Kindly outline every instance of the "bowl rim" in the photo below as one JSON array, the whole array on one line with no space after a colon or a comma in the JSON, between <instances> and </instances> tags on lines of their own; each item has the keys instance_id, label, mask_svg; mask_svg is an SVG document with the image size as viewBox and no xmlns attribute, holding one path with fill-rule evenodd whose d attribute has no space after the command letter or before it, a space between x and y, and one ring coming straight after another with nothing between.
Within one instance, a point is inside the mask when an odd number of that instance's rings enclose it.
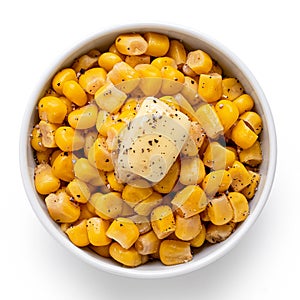
<instances>
[{"instance_id":1,"label":"bowl rim","mask_svg":"<svg viewBox=\"0 0 300 300\"><path fill-rule=\"evenodd\" d=\"M32 208L45 229L49 232L51 236L72 253L90 265L100 270L108 272L112 274L135 278L153 279L156 278L169 278L189 273L200 269L219 259L233 249L240 240L255 222L262 211L267 201L271 191L275 175L277 159L277 142L275 125L269 104L261 87L249 68L242 62L238 56L218 41L196 29L177 24L147 23L129 23L125 25L119 25L100 30L99 32L83 40L61 55L54 66L49 67L37 83L36 87L42 87L49 79L49 74L53 73L71 55L77 50L88 44L94 40L98 40L103 36L112 35L119 32L140 31L144 28L155 31L163 31L178 32L184 35L193 36L197 39L202 40L219 50L233 62L237 65L255 90L268 123L269 147L269 161L266 179L262 193L254 211L253 210L249 216L231 238L229 242L223 243L222 246L198 261L194 260L188 263L157 270L150 269L128 268L108 263L104 263L86 254L83 250L68 242L66 238L59 234L52 221L45 217L45 213L35 199L35 195L32 189L27 161L28 149L28 128L33 108L36 103L42 88L36 88L28 101L23 117L19 140L19 165L24 188L28 199Z\"/></svg>"}]
</instances>

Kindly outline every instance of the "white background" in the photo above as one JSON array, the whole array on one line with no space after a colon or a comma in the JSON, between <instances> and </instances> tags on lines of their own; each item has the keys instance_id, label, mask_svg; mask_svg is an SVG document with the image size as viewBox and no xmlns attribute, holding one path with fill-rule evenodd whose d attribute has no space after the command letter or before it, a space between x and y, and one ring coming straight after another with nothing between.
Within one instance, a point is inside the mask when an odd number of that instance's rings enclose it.
<instances>
[{"instance_id":1,"label":"white background","mask_svg":"<svg viewBox=\"0 0 300 300\"><path fill-rule=\"evenodd\" d=\"M119 0L105 1L65 1L61 0L43 1L3 1L0 10L0 79L1 86L0 99L1 145L0 167L1 173L0 220L1 224L0 251L1 299L144 299L223 299L299 299L299 270L300 266L299 229L300 199L299 194L299 132L300 110L299 87L300 75L299 11L297 1L255 1L200 1L164 1L160 0L142 1ZM278 139L278 161L276 179L268 202L259 219L237 246L223 258L199 271L183 276L170 279L152 280L140 280L124 278L98 271L75 258L49 235L35 216L23 190L18 161L19 133L24 110L41 77L57 58L82 40L106 28L116 25L134 22L159 22L185 25L209 35L218 40L239 56L254 74L260 83L269 101L276 123Z\"/></svg>"}]
</instances>

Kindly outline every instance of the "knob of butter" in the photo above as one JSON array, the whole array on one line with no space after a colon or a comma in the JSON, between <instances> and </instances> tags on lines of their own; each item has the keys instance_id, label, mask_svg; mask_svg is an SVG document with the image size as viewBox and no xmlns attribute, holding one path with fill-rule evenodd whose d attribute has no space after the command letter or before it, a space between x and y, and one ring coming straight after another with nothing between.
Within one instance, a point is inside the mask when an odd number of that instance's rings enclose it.
<instances>
[{"instance_id":1,"label":"knob of butter","mask_svg":"<svg viewBox=\"0 0 300 300\"><path fill-rule=\"evenodd\" d=\"M123 182L129 182L138 176L143 178L155 184L161 180L167 173L177 158L189 135L189 131L191 124L187 116L181 112L173 109L158 99L153 97L148 97L143 102L135 118L130 122L126 128L121 131L117 138L117 155L115 161L115 172L118 179Z\"/></svg>"}]
</instances>

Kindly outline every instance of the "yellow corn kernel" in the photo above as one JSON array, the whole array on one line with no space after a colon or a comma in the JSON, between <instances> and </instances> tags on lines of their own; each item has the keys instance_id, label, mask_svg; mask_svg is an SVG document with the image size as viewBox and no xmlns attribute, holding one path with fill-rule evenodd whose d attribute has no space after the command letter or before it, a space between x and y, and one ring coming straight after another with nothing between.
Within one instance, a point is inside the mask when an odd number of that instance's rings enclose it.
<instances>
[{"instance_id":1,"label":"yellow corn kernel","mask_svg":"<svg viewBox=\"0 0 300 300\"><path fill-rule=\"evenodd\" d=\"M129 110L130 111L136 111L139 106L137 99L133 98L131 98L129 97L121 108L121 112L124 112Z\"/></svg>"},{"instance_id":2,"label":"yellow corn kernel","mask_svg":"<svg viewBox=\"0 0 300 300\"><path fill-rule=\"evenodd\" d=\"M122 212L121 210L120 217L127 217L131 216L135 214L134 209L127 204L123 201Z\"/></svg>"},{"instance_id":3,"label":"yellow corn kernel","mask_svg":"<svg viewBox=\"0 0 300 300\"><path fill-rule=\"evenodd\" d=\"M256 133L249 128L243 120L239 120L238 122L233 128L231 132L231 139L239 146L244 149L250 148L254 144L258 137Z\"/></svg>"},{"instance_id":4,"label":"yellow corn kernel","mask_svg":"<svg viewBox=\"0 0 300 300\"><path fill-rule=\"evenodd\" d=\"M222 94L223 99L229 100L231 101L237 98L242 95L244 91L243 87L239 81L235 78L225 78L222 80L222 84L223 96Z\"/></svg>"},{"instance_id":5,"label":"yellow corn kernel","mask_svg":"<svg viewBox=\"0 0 300 300\"><path fill-rule=\"evenodd\" d=\"M203 158L204 165L215 170L227 169L232 166L232 165L236 159L236 156L234 152L223 146L220 143L216 142L211 142L207 147L204 153Z\"/></svg>"},{"instance_id":6,"label":"yellow corn kernel","mask_svg":"<svg viewBox=\"0 0 300 300\"><path fill-rule=\"evenodd\" d=\"M221 100L215 105L215 109L218 116L222 124L224 129L224 133L226 133L237 120L239 116L239 111L237 107L234 102L227 100Z\"/></svg>"},{"instance_id":7,"label":"yellow corn kernel","mask_svg":"<svg viewBox=\"0 0 300 300\"><path fill-rule=\"evenodd\" d=\"M206 229L206 240L210 243L214 244L215 243L221 242L227 239L235 229L236 223L232 222L229 222L229 223L222 225L217 225L210 223L208 225Z\"/></svg>"},{"instance_id":8,"label":"yellow corn kernel","mask_svg":"<svg viewBox=\"0 0 300 300\"><path fill-rule=\"evenodd\" d=\"M85 219L83 219L70 226L65 232L68 236L71 242L77 246L80 247L85 247L85 246L89 245L88 233L87 232L87 220Z\"/></svg>"},{"instance_id":9,"label":"yellow corn kernel","mask_svg":"<svg viewBox=\"0 0 300 300\"><path fill-rule=\"evenodd\" d=\"M39 100L38 107L39 118L42 120L52 123L59 124L63 123L67 113L67 108L65 104L60 98L52 96L45 96Z\"/></svg>"},{"instance_id":10,"label":"yellow corn kernel","mask_svg":"<svg viewBox=\"0 0 300 300\"><path fill-rule=\"evenodd\" d=\"M160 92L166 95L172 95L180 92L183 87L183 86L185 79L184 74L175 68L171 66L164 66L161 70L161 74L163 79Z\"/></svg>"},{"instance_id":11,"label":"yellow corn kernel","mask_svg":"<svg viewBox=\"0 0 300 300\"><path fill-rule=\"evenodd\" d=\"M107 131L110 126L115 123L111 116L108 112L104 110L100 110L98 113L97 119L96 122L96 128L99 133L103 136L107 136Z\"/></svg>"},{"instance_id":12,"label":"yellow corn kernel","mask_svg":"<svg viewBox=\"0 0 300 300\"><path fill-rule=\"evenodd\" d=\"M200 124L203 128L205 132L208 137L213 139L218 137L219 135L223 133L224 129L222 124L214 108L214 107L209 104L204 104L199 107L196 112L196 115Z\"/></svg>"},{"instance_id":13,"label":"yellow corn kernel","mask_svg":"<svg viewBox=\"0 0 300 300\"><path fill-rule=\"evenodd\" d=\"M121 217L116 219L111 223L111 224L106 232L106 235L120 244L123 248L128 249L135 243L139 236L139 231L137 227L131 219Z\"/></svg>"},{"instance_id":14,"label":"yellow corn kernel","mask_svg":"<svg viewBox=\"0 0 300 300\"><path fill-rule=\"evenodd\" d=\"M30 138L31 138L30 141L32 148L39 152L46 151L47 149L48 148L44 146L42 142L42 136L41 131L38 125L34 127L31 133Z\"/></svg>"},{"instance_id":15,"label":"yellow corn kernel","mask_svg":"<svg viewBox=\"0 0 300 300\"><path fill-rule=\"evenodd\" d=\"M90 104L83 106L76 109L71 112L68 116L68 121L71 127L75 129L87 129L92 127L95 126L97 120L97 116L98 110L96 105L94 104Z\"/></svg>"},{"instance_id":16,"label":"yellow corn kernel","mask_svg":"<svg viewBox=\"0 0 300 300\"><path fill-rule=\"evenodd\" d=\"M136 214L129 217L128 218L134 222L134 223L137 227L139 231L139 234L144 234L150 231L151 229L151 225L149 220L148 217Z\"/></svg>"},{"instance_id":17,"label":"yellow corn kernel","mask_svg":"<svg viewBox=\"0 0 300 300\"><path fill-rule=\"evenodd\" d=\"M130 121L132 119L133 119L136 114L136 113L131 111L127 111L120 114L118 120L122 120L125 122L119 122L119 121L116 123L111 125L107 130L107 137L106 141L107 149L110 151L116 150L118 146L118 142L117 138L122 130L125 128Z\"/></svg>"},{"instance_id":18,"label":"yellow corn kernel","mask_svg":"<svg viewBox=\"0 0 300 300\"><path fill-rule=\"evenodd\" d=\"M232 220L233 216L233 209L225 194L223 194L218 197L214 198L210 200L207 206L207 212L210 220L213 224L218 225L223 225L227 223Z\"/></svg>"},{"instance_id":19,"label":"yellow corn kernel","mask_svg":"<svg viewBox=\"0 0 300 300\"><path fill-rule=\"evenodd\" d=\"M201 148L206 136L204 130L200 124L198 122L192 121L191 124L189 132L189 136L190 138L197 148L197 152L198 154L198 150ZM188 153L182 153L189 155Z\"/></svg>"},{"instance_id":20,"label":"yellow corn kernel","mask_svg":"<svg viewBox=\"0 0 300 300\"><path fill-rule=\"evenodd\" d=\"M218 61L212 60L213 64L211 69L210 72L211 73L217 73L221 75L223 74L223 71L219 64L216 62Z\"/></svg>"},{"instance_id":21,"label":"yellow corn kernel","mask_svg":"<svg viewBox=\"0 0 300 300\"><path fill-rule=\"evenodd\" d=\"M255 133L255 134L259 135L262 130L262 120L258 113L251 111L249 111L244 113L240 116L240 119L244 121Z\"/></svg>"},{"instance_id":22,"label":"yellow corn kernel","mask_svg":"<svg viewBox=\"0 0 300 300\"><path fill-rule=\"evenodd\" d=\"M80 213L79 220L83 219L87 219L97 216L95 213L90 212L90 210L88 208L87 204L81 204L80 207Z\"/></svg>"},{"instance_id":23,"label":"yellow corn kernel","mask_svg":"<svg viewBox=\"0 0 300 300\"><path fill-rule=\"evenodd\" d=\"M118 181L113 171L111 172L109 172L106 174L107 178L109 184L111 189L113 189L113 190L118 192L122 192L124 188L124 185L122 183L118 182Z\"/></svg>"},{"instance_id":24,"label":"yellow corn kernel","mask_svg":"<svg viewBox=\"0 0 300 300\"><path fill-rule=\"evenodd\" d=\"M86 133L85 138L84 151L84 155L87 157L90 149L94 143L98 136L98 132L96 130L92 129L93 130L90 130Z\"/></svg>"},{"instance_id":25,"label":"yellow corn kernel","mask_svg":"<svg viewBox=\"0 0 300 300\"><path fill-rule=\"evenodd\" d=\"M67 109L67 115L73 111L75 105L68 99L66 97L62 96L60 96L59 99L66 105Z\"/></svg>"},{"instance_id":26,"label":"yellow corn kernel","mask_svg":"<svg viewBox=\"0 0 300 300\"><path fill-rule=\"evenodd\" d=\"M164 67L166 66L170 66L176 69L177 69L177 65L175 60L174 59L170 57L165 56L163 57L159 57L154 59L151 63L151 64L160 70Z\"/></svg>"},{"instance_id":27,"label":"yellow corn kernel","mask_svg":"<svg viewBox=\"0 0 300 300\"><path fill-rule=\"evenodd\" d=\"M207 212L207 207L205 210L200 213L201 220L205 222L209 222L210 220L210 219Z\"/></svg>"},{"instance_id":28,"label":"yellow corn kernel","mask_svg":"<svg viewBox=\"0 0 300 300\"><path fill-rule=\"evenodd\" d=\"M120 125L124 125L129 123L136 115L137 114L136 110L132 109L127 109L129 110L123 110L118 116L117 123L112 125L112 126L109 128L114 127L117 129L118 129ZM119 129L118 131L120 131Z\"/></svg>"},{"instance_id":29,"label":"yellow corn kernel","mask_svg":"<svg viewBox=\"0 0 300 300\"><path fill-rule=\"evenodd\" d=\"M140 78L138 72L128 64L127 63L122 61L123 62L116 63L112 69L107 75L107 78L115 85L121 90L126 93L129 93L133 91L139 84Z\"/></svg>"},{"instance_id":30,"label":"yellow corn kernel","mask_svg":"<svg viewBox=\"0 0 300 300\"><path fill-rule=\"evenodd\" d=\"M202 246L204 244L206 235L206 228L203 224L201 227L201 230L199 234L191 240L189 241L191 246L194 247L198 248Z\"/></svg>"},{"instance_id":31,"label":"yellow corn kernel","mask_svg":"<svg viewBox=\"0 0 300 300\"><path fill-rule=\"evenodd\" d=\"M186 64L183 64L182 68L182 72L187 76L194 78L197 78L195 77L199 75L197 74L185 63Z\"/></svg>"},{"instance_id":32,"label":"yellow corn kernel","mask_svg":"<svg viewBox=\"0 0 300 300\"><path fill-rule=\"evenodd\" d=\"M162 263L169 266L171 265L175 265L183 263L185 263L192 260L192 256L191 252L190 245L188 242L173 240L165 240L161 242L159 252L159 256Z\"/></svg>"},{"instance_id":33,"label":"yellow corn kernel","mask_svg":"<svg viewBox=\"0 0 300 300\"><path fill-rule=\"evenodd\" d=\"M76 159L74 155L70 152L61 152L57 157L53 163L52 167L52 171L55 176L60 179L64 181L69 182L73 180L75 176L74 171L74 159Z\"/></svg>"},{"instance_id":34,"label":"yellow corn kernel","mask_svg":"<svg viewBox=\"0 0 300 300\"><path fill-rule=\"evenodd\" d=\"M199 96L200 95L201 99L205 101L206 102L211 103L216 101L220 99L222 95L222 76L219 74L215 73L212 73L208 74L201 74L199 78L198 91Z\"/></svg>"},{"instance_id":35,"label":"yellow corn kernel","mask_svg":"<svg viewBox=\"0 0 300 300\"><path fill-rule=\"evenodd\" d=\"M66 152L71 151L75 151L83 148L85 144L85 140L82 134L79 130L75 130L75 129L69 126L60 126L55 132L55 141L57 145L62 151Z\"/></svg>"},{"instance_id":36,"label":"yellow corn kernel","mask_svg":"<svg viewBox=\"0 0 300 300\"><path fill-rule=\"evenodd\" d=\"M89 52L88 53L81 56L75 60L72 66L73 69L75 70L76 74L81 73L81 74L85 72L87 70L97 65L98 58L100 54L100 53L98 50L94 49Z\"/></svg>"},{"instance_id":37,"label":"yellow corn kernel","mask_svg":"<svg viewBox=\"0 0 300 300\"><path fill-rule=\"evenodd\" d=\"M242 150L239 154L239 160L243 163L249 165L253 167L258 166L262 161L262 153L260 143L259 141L256 141L250 148Z\"/></svg>"},{"instance_id":38,"label":"yellow corn kernel","mask_svg":"<svg viewBox=\"0 0 300 300\"><path fill-rule=\"evenodd\" d=\"M103 257L109 258L111 257L109 252L110 244L109 245L103 246L96 246L90 245L89 248L99 255Z\"/></svg>"},{"instance_id":39,"label":"yellow corn kernel","mask_svg":"<svg viewBox=\"0 0 300 300\"><path fill-rule=\"evenodd\" d=\"M77 79L76 72L71 68L65 68L57 73L53 78L52 83L52 87L57 94L62 95L63 93L63 87L65 82L71 80L77 81Z\"/></svg>"},{"instance_id":40,"label":"yellow corn kernel","mask_svg":"<svg viewBox=\"0 0 300 300\"><path fill-rule=\"evenodd\" d=\"M141 188L143 187L137 187L127 184L124 188L122 192L122 197L127 204L131 207L133 207L141 201L149 197L153 192L152 188L150 187Z\"/></svg>"},{"instance_id":41,"label":"yellow corn kernel","mask_svg":"<svg viewBox=\"0 0 300 300\"><path fill-rule=\"evenodd\" d=\"M110 221L104 220L98 217L92 217L87 220L87 232L89 241L92 245L97 246L105 246L111 243L111 239L105 235L110 225Z\"/></svg>"},{"instance_id":42,"label":"yellow corn kernel","mask_svg":"<svg viewBox=\"0 0 300 300\"><path fill-rule=\"evenodd\" d=\"M52 148L48 148L44 151L40 152L36 152L36 158L39 164L44 163L48 163L50 160L51 155L52 155L53 150Z\"/></svg>"},{"instance_id":43,"label":"yellow corn kernel","mask_svg":"<svg viewBox=\"0 0 300 300\"><path fill-rule=\"evenodd\" d=\"M251 183L251 176L248 171L242 163L238 161L235 161L231 168L227 171L231 174L232 178L232 182L231 185L232 187L235 192L238 192L245 188L247 185Z\"/></svg>"},{"instance_id":44,"label":"yellow corn kernel","mask_svg":"<svg viewBox=\"0 0 300 300\"><path fill-rule=\"evenodd\" d=\"M230 192L227 197L232 207L233 211L233 216L232 221L235 222L241 222L245 220L249 214L249 207L247 199L242 193L236 192Z\"/></svg>"},{"instance_id":45,"label":"yellow corn kernel","mask_svg":"<svg viewBox=\"0 0 300 300\"><path fill-rule=\"evenodd\" d=\"M187 241L191 240L197 236L201 231L202 226L200 216L201 215L197 214L193 216L188 218L184 218L178 215L176 215L176 221L175 226L176 224L175 233L176 237L180 239L180 240Z\"/></svg>"},{"instance_id":46,"label":"yellow corn kernel","mask_svg":"<svg viewBox=\"0 0 300 300\"><path fill-rule=\"evenodd\" d=\"M116 192L111 192L106 194L102 194L97 192L92 195L89 202L93 203L92 204L95 208L95 213L105 220L109 220L117 217L121 214L123 207L123 201L120 194Z\"/></svg>"},{"instance_id":47,"label":"yellow corn kernel","mask_svg":"<svg viewBox=\"0 0 300 300\"><path fill-rule=\"evenodd\" d=\"M250 184L248 184L245 188L241 190L241 193L245 195L248 200L249 198L249 200L253 198L257 189L260 180L260 176L258 173L251 171L249 171L250 177L251 175L251 180Z\"/></svg>"},{"instance_id":48,"label":"yellow corn kernel","mask_svg":"<svg viewBox=\"0 0 300 300\"><path fill-rule=\"evenodd\" d=\"M163 200L163 199L162 195L156 192L153 192L150 196L140 202L134 207L134 211L138 214L142 216L148 216L154 208L161 204Z\"/></svg>"},{"instance_id":49,"label":"yellow corn kernel","mask_svg":"<svg viewBox=\"0 0 300 300\"><path fill-rule=\"evenodd\" d=\"M125 266L130 267L135 267L140 265L143 263L143 259L142 255L138 253L136 249L133 247L129 248L131 249L126 249L124 248L116 242L114 242L110 245L109 249L109 253L112 258Z\"/></svg>"},{"instance_id":50,"label":"yellow corn kernel","mask_svg":"<svg viewBox=\"0 0 300 300\"><path fill-rule=\"evenodd\" d=\"M232 182L232 177L230 173L228 171L224 170L215 170L217 171L213 171L206 175L202 182L202 187L206 194L210 197L214 196L217 192L221 193L227 191L230 186Z\"/></svg>"},{"instance_id":51,"label":"yellow corn kernel","mask_svg":"<svg viewBox=\"0 0 300 300\"><path fill-rule=\"evenodd\" d=\"M188 218L195 215L199 213L205 209L207 204L207 200L206 196L204 192L199 186L195 185L189 185L185 187L185 188L178 192L176 194L171 202L177 214L179 214L181 217Z\"/></svg>"},{"instance_id":52,"label":"yellow corn kernel","mask_svg":"<svg viewBox=\"0 0 300 300\"><path fill-rule=\"evenodd\" d=\"M104 68L100 68L96 67L98 68L93 68L86 71L79 78L79 83L80 85L84 90L86 92L89 94L94 95L97 90L104 85L106 81L106 77L107 73Z\"/></svg>"},{"instance_id":53,"label":"yellow corn kernel","mask_svg":"<svg viewBox=\"0 0 300 300\"><path fill-rule=\"evenodd\" d=\"M165 35L157 33L152 32L148 32L143 35L145 39L148 44L147 50L146 50L145 54L148 55L156 57L160 57L166 55L169 49L169 38Z\"/></svg>"},{"instance_id":54,"label":"yellow corn kernel","mask_svg":"<svg viewBox=\"0 0 300 300\"><path fill-rule=\"evenodd\" d=\"M198 94L198 85L197 81L193 78L188 76L185 76L185 79L183 87L181 91L181 93L188 101L191 105L195 105L199 103L201 100L201 99Z\"/></svg>"},{"instance_id":55,"label":"yellow corn kernel","mask_svg":"<svg viewBox=\"0 0 300 300\"><path fill-rule=\"evenodd\" d=\"M178 160L176 160L169 170L168 172L162 180L154 185L153 188L156 191L163 194L167 194L171 192L173 189L178 179L180 172L180 164Z\"/></svg>"},{"instance_id":56,"label":"yellow corn kernel","mask_svg":"<svg viewBox=\"0 0 300 300\"><path fill-rule=\"evenodd\" d=\"M145 53L147 49L148 45L146 41L140 34L136 33L129 33L127 34L122 34L117 37L115 41L115 45L118 51L123 54L126 55L141 55Z\"/></svg>"},{"instance_id":57,"label":"yellow corn kernel","mask_svg":"<svg viewBox=\"0 0 300 300\"><path fill-rule=\"evenodd\" d=\"M57 146L55 139L55 133L58 127L58 125L47 122L43 120L41 120L38 125L39 129L40 129L42 144L44 147L51 148L56 148Z\"/></svg>"},{"instance_id":58,"label":"yellow corn kernel","mask_svg":"<svg viewBox=\"0 0 300 300\"><path fill-rule=\"evenodd\" d=\"M50 165L52 166L56 158L60 155L62 151L59 149L57 149L53 151L49 160Z\"/></svg>"},{"instance_id":59,"label":"yellow corn kernel","mask_svg":"<svg viewBox=\"0 0 300 300\"><path fill-rule=\"evenodd\" d=\"M186 61L187 56L186 51L184 45L180 41L176 40L171 40L170 43L169 49L166 56L173 58L178 66L182 66Z\"/></svg>"},{"instance_id":60,"label":"yellow corn kernel","mask_svg":"<svg viewBox=\"0 0 300 300\"><path fill-rule=\"evenodd\" d=\"M175 100L176 100L180 107L180 110L190 118L192 122L198 121L198 119L195 113L195 111L194 109L188 101L181 93L176 93L178 94L174 95Z\"/></svg>"},{"instance_id":61,"label":"yellow corn kernel","mask_svg":"<svg viewBox=\"0 0 300 300\"><path fill-rule=\"evenodd\" d=\"M234 100L233 99L233 103L237 106L240 115L247 111L249 111L253 108L254 104L254 102L251 96L247 94L242 94Z\"/></svg>"},{"instance_id":62,"label":"yellow corn kernel","mask_svg":"<svg viewBox=\"0 0 300 300\"><path fill-rule=\"evenodd\" d=\"M45 199L45 201L49 214L54 221L60 223L72 223L79 219L80 213L80 207L72 201L71 202L71 198L66 192L62 191L58 191L56 194L52 193L49 194Z\"/></svg>"},{"instance_id":63,"label":"yellow corn kernel","mask_svg":"<svg viewBox=\"0 0 300 300\"><path fill-rule=\"evenodd\" d=\"M211 57L205 52L201 50L196 50L188 53L186 63L196 74L204 74L208 73L211 69L213 64L212 61Z\"/></svg>"},{"instance_id":64,"label":"yellow corn kernel","mask_svg":"<svg viewBox=\"0 0 300 300\"><path fill-rule=\"evenodd\" d=\"M163 96L158 99L160 100L168 105L173 109L179 111L180 111L180 106L176 100L173 96Z\"/></svg>"},{"instance_id":65,"label":"yellow corn kernel","mask_svg":"<svg viewBox=\"0 0 300 300\"><path fill-rule=\"evenodd\" d=\"M150 219L152 228L154 232L159 239L163 239L170 235L171 233L175 231L175 221L172 209L167 205L162 205L153 209L151 213Z\"/></svg>"},{"instance_id":66,"label":"yellow corn kernel","mask_svg":"<svg viewBox=\"0 0 300 300\"><path fill-rule=\"evenodd\" d=\"M154 232L155 231L151 231L139 236L139 237L135 243L135 249L142 255L147 255L157 253L159 249L160 243L161 242L160 239L159 240Z\"/></svg>"},{"instance_id":67,"label":"yellow corn kernel","mask_svg":"<svg viewBox=\"0 0 300 300\"><path fill-rule=\"evenodd\" d=\"M120 90L120 86L116 87L112 84L113 83L108 82L97 91L95 95L95 100L98 106L103 110L113 114L117 112L121 108L125 101L127 97L127 96L124 92Z\"/></svg>"},{"instance_id":68,"label":"yellow corn kernel","mask_svg":"<svg viewBox=\"0 0 300 300\"><path fill-rule=\"evenodd\" d=\"M64 96L72 102L79 106L82 106L86 104L88 99L86 94L82 87L80 86L78 82L73 80L68 80L70 81L66 81L63 86L63 92Z\"/></svg>"},{"instance_id":69,"label":"yellow corn kernel","mask_svg":"<svg viewBox=\"0 0 300 300\"><path fill-rule=\"evenodd\" d=\"M61 223L60 225L60 229L64 232L72 225L69 223Z\"/></svg>"},{"instance_id":70,"label":"yellow corn kernel","mask_svg":"<svg viewBox=\"0 0 300 300\"><path fill-rule=\"evenodd\" d=\"M204 178L206 174L205 169L205 167L202 160L198 156L195 156L191 157L185 157L181 159L181 163L180 176L179 180L181 184L188 185L197 184L201 183Z\"/></svg>"},{"instance_id":71,"label":"yellow corn kernel","mask_svg":"<svg viewBox=\"0 0 300 300\"><path fill-rule=\"evenodd\" d=\"M134 68L138 65L141 64L150 64L150 56L148 55L142 54L144 55L132 56L130 55L126 56L125 61L127 64Z\"/></svg>"},{"instance_id":72,"label":"yellow corn kernel","mask_svg":"<svg viewBox=\"0 0 300 300\"><path fill-rule=\"evenodd\" d=\"M155 66L151 64L140 64L136 66L135 65L135 69L138 73L141 78L139 85L140 90L141 89L145 96L153 96L157 94L160 90L162 83L162 78L161 71Z\"/></svg>"},{"instance_id":73,"label":"yellow corn kernel","mask_svg":"<svg viewBox=\"0 0 300 300\"><path fill-rule=\"evenodd\" d=\"M42 163L35 168L34 175L34 181L35 187L38 193L44 195L52 193L58 190L60 186L60 180L54 174L50 165L46 163Z\"/></svg>"},{"instance_id":74,"label":"yellow corn kernel","mask_svg":"<svg viewBox=\"0 0 300 300\"><path fill-rule=\"evenodd\" d=\"M86 183L76 178L75 178L67 185L66 192L72 196L76 202L83 203L87 203L90 197L90 192L89 188Z\"/></svg>"},{"instance_id":75,"label":"yellow corn kernel","mask_svg":"<svg viewBox=\"0 0 300 300\"><path fill-rule=\"evenodd\" d=\"M99 56L98 61L99 66L103 68L108 72L112 69L115 64L122 61L122 58L118 55L114 53L110 52L105 52Z\"/></svg>"},{"instance_id":76,"label":"yellow corn kernel","mask_svg":"<svg viewBox=\"0 0 300 300\"><path fill-rule=\"evenodd\" d=\"M92 166L86 158L80 158L75 162L74 167L74 172L76 177L81 180L87 183L91 183L91 185L93 181L97 181L98 186L102 186L106 184L106 181L104 172L99 170Z\"/></svg>"},{"instance_id":77,"label":"yellow corn kernel","mask_svg":"<svg viewBox=\"0 0 300 300\"><path fill-rule=\"evenodd\" d=\"M119 56L121 59L122 60L124 61L126 56L122 54L118 51L116 46L114 42L109 48L108 51L111 53L113 53Z\"/></svg>"},{"instance_id":78,"label":"yellow corn kernel","mask_svg":"<svg viewBox=\"0 0 300 300\"><path fill-rule=\"evenodd\" d=\"M88 155L88 159L91 165L99 169L100 170L107 171L109 172L114 170L114 166L113 164L111 152L107 149L107 145L104 137L98 137L90 149Z\"/></svg>"}]
</instances>

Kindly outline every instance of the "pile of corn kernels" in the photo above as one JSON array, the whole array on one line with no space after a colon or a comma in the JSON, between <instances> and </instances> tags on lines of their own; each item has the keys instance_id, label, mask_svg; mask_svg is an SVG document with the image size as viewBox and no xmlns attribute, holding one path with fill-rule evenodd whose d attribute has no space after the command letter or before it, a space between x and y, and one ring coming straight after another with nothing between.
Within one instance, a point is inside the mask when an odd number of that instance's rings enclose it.
<instances>
[{"instance_id":1,"label":"pile of corn kernels","mask_svg":"<svg viewBox=\"0 0 300 300\"><path fill-rule=\"evenodd\" d=\"M158 33L149 32L145 33L125 33L118 36L106 52L94 49L76 59L72 65L59 71L53 78L51 85L43 97L38 100L38 122L33 128L30 141L37 164L34 175L36 191L43 196L50 216L66 234L72 243L79 247L88 247L101 256L113 259L124 266L135 267L157 259L167 266L192 261L194 250L204 245L221 242L228 238L239 223L244 221L250 213L249 202L254 196L260 179L259 166L262 161L260 138L262 119L254 110L254 102L237 78L227 77L222 71L222 67L207 53L200 49L186 49L184 42ZM188 118L189 130L184 144L173 158L172 164L159 182L152 182L136 174L127 182L116 168L116 158L119 154L120 136L133 122L146 99L153 99L160 108L173 114L182 113ZM152 148L138 148L142 160L145 151L151 152ZM155 138L160 148L165 145ZM160 137L163 132L152 132Z\"/></svg>"}]
</instances>

